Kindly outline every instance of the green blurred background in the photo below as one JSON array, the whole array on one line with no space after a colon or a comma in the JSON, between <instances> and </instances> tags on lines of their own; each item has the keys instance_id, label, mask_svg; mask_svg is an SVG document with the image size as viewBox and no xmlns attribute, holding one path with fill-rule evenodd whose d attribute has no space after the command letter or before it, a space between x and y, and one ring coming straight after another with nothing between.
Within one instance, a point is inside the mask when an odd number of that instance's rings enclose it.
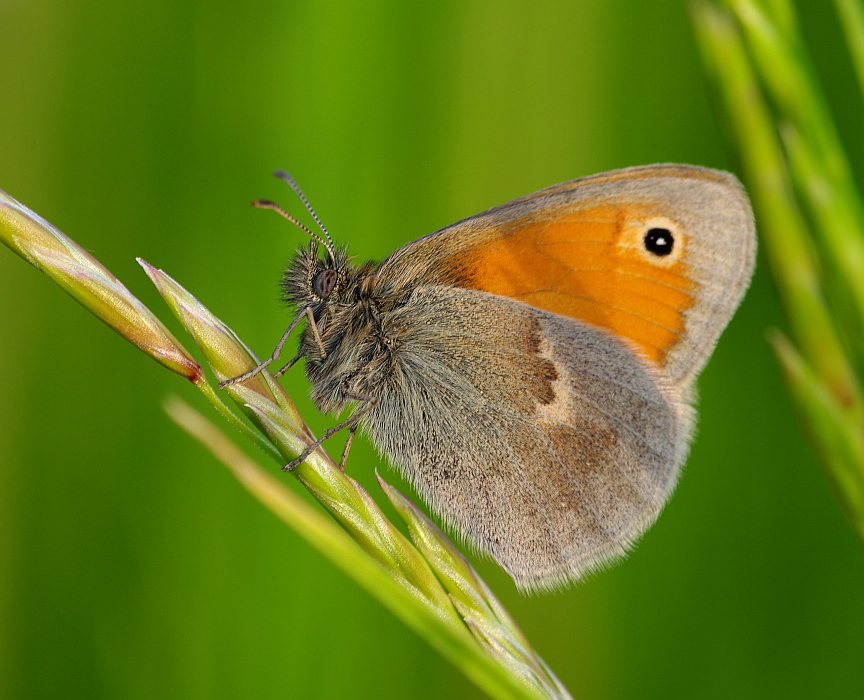
<instances>
[{"instance_id":1,"label":"green blurred background","mask_svg":"<svg viewBox=\"0 0 864 700\"><path fill-rule=\"evenodd\" d=\"M241 11L237 3L163 0L143 4L61 0L0 0L0 185L90 250L163 318L170 316L134 261L137 254L176 277L263 355L268 353L290 318L276 300L279 271L303 236L276 216L247 206L256 196L278 200L299 214L301 206L269 172L284 167L296 176L333 234L361 256L378 258L412 238L535 189L596 171L660 161L681 161L735 170L700 70L681 0L594 0L529 3L461 2L260 2ZM0 360L0 695L4 698L476 698L479 691L242 490L227 473L164 416L159 401L173 391L200 405L196 392L121 340L32 268L3 248L0 252ZM761 263L752 288L700 381L701 417L697 439L679 489L659 521L628 560L564 593L525 599L493 564L480 562L481 571L576 698L861 698L864 684L864 557L799 429L763 332L784 325L766 269ZM861 173L863 113L829 2L799 2L805 34ZM365 440L352 453L351 471L377 495L372 470L379 464ZM310 408L301 370L285 379L316 431L333 423Z\"/></svg>"}]
</instances>

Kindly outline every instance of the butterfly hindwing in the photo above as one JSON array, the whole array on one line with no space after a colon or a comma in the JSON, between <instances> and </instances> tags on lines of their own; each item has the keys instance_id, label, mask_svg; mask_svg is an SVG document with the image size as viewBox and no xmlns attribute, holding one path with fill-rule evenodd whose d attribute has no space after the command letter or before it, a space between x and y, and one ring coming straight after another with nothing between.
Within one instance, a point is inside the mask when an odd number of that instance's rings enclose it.
<instances>
[{"instance_id":1,"label":"butterfly hindwing","mask_svg":"<svg viewBox=\"0 0 864 700\"><path fill-rule=\"evenodd\" d=\"M689 434L689 407L676 401L676 394L624 345L594 327L475 290L432 286L417 288L407 305L390 316L388 326L401 340L392 371L365 389L376 392L379 403L363 422L372 439L406 475L437 513L480 549L494 556L524 589L550 588L577 577L622 554L656 517L675 484Z\"/></svg>"}]
</instances>

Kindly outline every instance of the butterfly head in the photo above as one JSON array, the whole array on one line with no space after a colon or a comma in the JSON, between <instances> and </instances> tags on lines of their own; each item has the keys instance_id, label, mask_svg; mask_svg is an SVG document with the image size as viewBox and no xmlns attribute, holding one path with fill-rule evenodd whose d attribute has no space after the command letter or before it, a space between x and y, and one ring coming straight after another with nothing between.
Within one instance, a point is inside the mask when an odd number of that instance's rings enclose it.
<instances>
[{"instance_id":1,"label":"butterfly head","mask_svg":"<svg viewBox=\"0 0 864 700\"><path fill-rule=\"evenodd\" d=\"M344 249L329 249L323 258L318 255L318 244L314 240L309 247L301 247L286 269L281 282L283 300L298 309L312 307L313 312L319 312L328 306L336 304L341 305L350 304L353 294L350 290L353 268Z\"/></svg>"}]
</instances>

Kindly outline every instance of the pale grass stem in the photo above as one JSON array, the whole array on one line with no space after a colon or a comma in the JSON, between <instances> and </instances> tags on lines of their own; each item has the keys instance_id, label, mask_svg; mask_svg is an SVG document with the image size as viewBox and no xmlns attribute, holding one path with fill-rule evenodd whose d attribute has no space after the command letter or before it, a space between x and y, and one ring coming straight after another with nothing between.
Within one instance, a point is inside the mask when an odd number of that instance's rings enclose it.
<instances>
[{"instance_id":1,"label":"pale grass stem","mask_svg":"<svg viewBox=\"0 0 864 700\"><path fill-rule=\"evenodd\" d=\"M380 485L408 527L410 540L386 517L367 491L336 465L323 448L319 447L292 472L332 517L304 502L281 480L263 470L214 425L178 398L165 404L169 415L227 466L249 492L465 673L476 685L494 698L570 698L569 693L533 650L522 633L475 571L444 534L403 495L381 480ZM281 466L298 455L315 440L289 396L267 370L225 388L241 413L234 411L209 384L199 364L162 323L90 254L36 214L0 190L0 239L12 250L55 280L61 287L121 335L168 369L192 381L224 418ZM196 343L219 382L243 374L260 362L230 329L172 278L143 261L139 261L177 318Z\"/></svg>"}]
</instances>

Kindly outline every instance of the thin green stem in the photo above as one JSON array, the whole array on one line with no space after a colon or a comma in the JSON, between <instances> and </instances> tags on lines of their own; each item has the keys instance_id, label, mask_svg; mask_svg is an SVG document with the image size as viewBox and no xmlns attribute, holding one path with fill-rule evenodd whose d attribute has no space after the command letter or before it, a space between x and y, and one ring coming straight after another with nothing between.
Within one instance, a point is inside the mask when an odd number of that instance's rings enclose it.
<instances>
[{"instance_id":1,"label":"thin green stem","mask_svg":"<svg viewBox=\"0 0 864 700\"><path fill-rule=\"evenodd\" d=\"M818 263L814 256L807 226L799 209L771 112L763 97L740 36L729 16L706 1L694 5L694 24L706 65L712 68L741 150L743 163L760 218L759 229L789 320L806 355L843 404L859 415L863 409L856 375L847 357L824 296Z\"/></svg>"},{"instance_id":2,"label":"thin green stem","mask_svg":"<svg viewBox=\"0 0 864 700\"><path fill-rule=\"evenodd\" d=\"M854 529L864 540L864 402L858 373L864 365L864 208L850 172L849 164L818 86L813 78L794 20L794 8L788 0L724 0L730 12L704 1L694 5L693 20L706 65L715 78L737 140L747 180L756 205L760 234L798 349L778 332L770 338L795 402ZM815 236L800 209L799 196L804 200L815 227ZM772 98L773 112L762 92L763 85Z\"/></svg>"},{"instance_id":3,"label":"thin green stem","mask_svg":"<svg viewBox=\"0 0 864 700\"><path fill-rule=\"evenodd\" d=\"M799 34L781 31L759 2L752 0L726 0L744 34L749 55L759 72L760 77L783 121L788 121L799 137L786 145L791 161L808 163L807 169L795 171L796 181L813 220L825 261L834 273L828 278L826 288L836 309L843 314L845 334L855 348L856 361L864 365L864 208L848 159L817 81L810 66Z\"/></svg>"},{"instance_id":4,"label":"thin green stem","mask_svg":"<svg viewBox=\"0 0 864 700\"><path fill-rule=\"evenodd\" d=\"M775 331L768 336L770 341L815 442L822 447L823 461L843 507L858 536L864 541L864 471L860 467L864 462L864 436L858 423L852 420L827 389L813 369L781 332Z\"/></svg>"},{"instance_id":5,"label":"thin green stem","mask_svg":"<svg viewBox=\"0 0 864 700\"><path fill-rule=\"evenodd\" d=\"M859 0L834 0L835 7L840 19L862 96L864 96L864 7Z\"/></svg>"}]
</instances>

